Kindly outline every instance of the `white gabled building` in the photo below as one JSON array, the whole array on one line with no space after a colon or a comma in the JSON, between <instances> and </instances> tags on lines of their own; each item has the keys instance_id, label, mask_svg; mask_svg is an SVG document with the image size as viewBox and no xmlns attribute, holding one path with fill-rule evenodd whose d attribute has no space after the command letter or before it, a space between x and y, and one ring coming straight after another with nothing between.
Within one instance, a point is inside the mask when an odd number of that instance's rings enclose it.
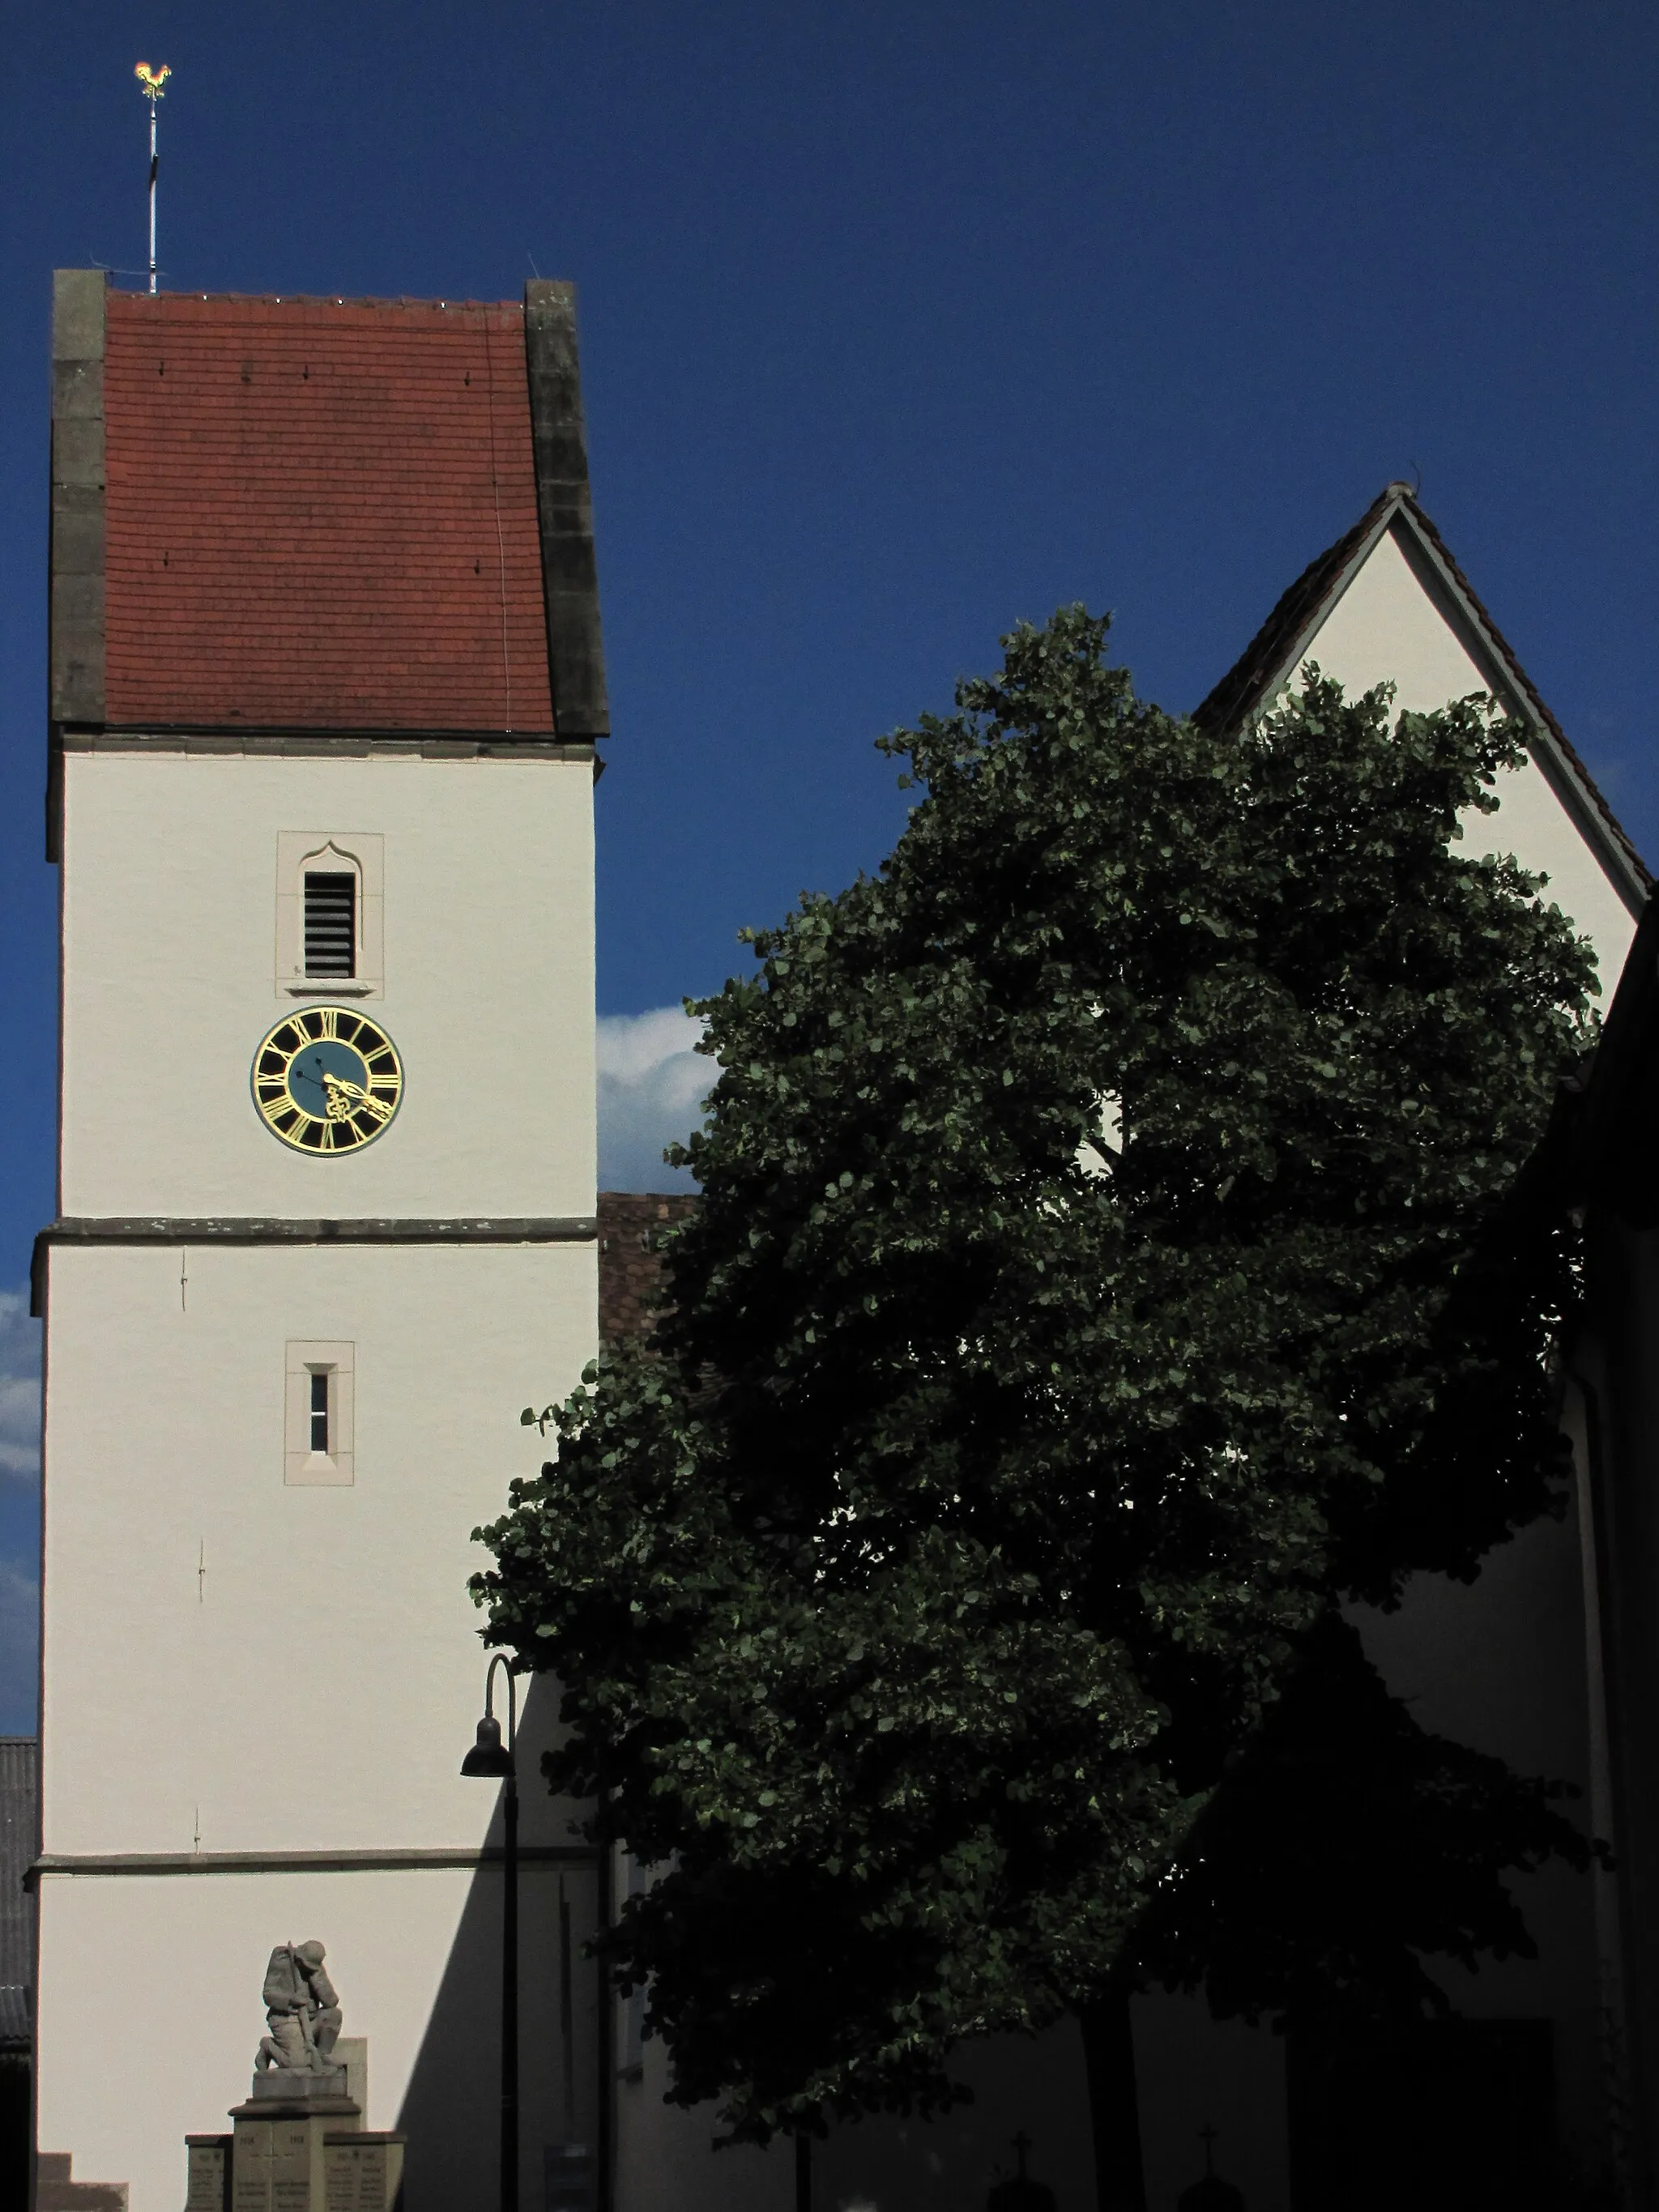
<instances>
[{"instance_id":1,"label":"white gabled building","mask_svg":"<svg viewBox=\"0 0 1659 2212\"><path fill-rule=\"evenodd\" d=\"M1470 849L1513 852L1526 867L1549 878L1549 892L1595 945L1607 994L1616 979L1650 882L1645 867L1562 730L1407 484L1391 483L1353 526L1290 586L1240 659L1194 711L1194 719L1212 728L1237 724L1271 706L1315 662L1352 696L1383 681L1395 685L1396 710L1425 712L1477 692L1492 696L1526 732L1529 759L1503 787L1499 813L1476 823L1480 841Z\"/></svg>"},{"instance_id":2,"label":"white gabled building","mask_svg":"<svg viewBox=\"0 0 1659 2212\"><path fill-rule=\"evenodd\" d=\"M1403 2058L1419 2071L1408 2088L1370 2051L1297 2049L1263 2030L1212 2023L1201 2000L1150 1996L1135 2003L1137 2070L1147 2207L1165 2212L1203 2170L1200 2130L1217 2127L1219 2166L1255 2212L1357 2212L1357 2207L1498 2203L1541 2209L1594 2202L1605 2182L1632 2179L1627 2113L1633 2090L1626 2044L1615 1883L1558 1867L1516 1883L1540 1955L1484 1965L1477 1976L1436 1965L1465 2023ZM1469 823L1470 850L1514 852L1595 947L1606 1006L1624 965L1652 879L1570 743L1408 485L1395 483L1288 588L1238 661L1194 712L1207 727L1232 728L1273 708L1315 662L1352 696L1387 681L1399 711L1428 711L1474 693L1492 695L1526 732L1528 760L1501 783L1499 811ZM1399 1613L1359 1616L1368 1650L1424 1726L1579 1789L1579 1814L1596 1834L1619 1841L1585 1455L1580 1435L1578 1491L1565 1520L1537 1523L1492 1554L1474 1586L1418 1577ZM827 2147L828 2202L954 2212L974 2184L947 2147L957 2122L930 2130L879 2121L843 2133ZM1029 2126L1048 2151L1039 2168L1067 2207L1095 2205L1088 2144L1066 2130L1058 2098ZM983 2101L1000 2105L1030 2048L977 2054L969 2069ZM1059 2033L1040 2044L1061 2099L1081 2094L1070 2039ZM1029 2079L1013 2093L1035 2112L1044 2090Z\"/></svg>"},{"instance_id":3,"label":"white gabled building","mask_svg":"<svg viewBox=\"0 0 1659 2212\"><path fill-rule=\"evenodd\" d=\"M1474 1978L1440 1964L1434 1970L1471 2026L1425 2053L1441 2079L1433 2109L1413 2123L1395 2106L1399 2081L1364 2082L1367 2057L1291 2051L1288 2109L1276 2106L1256 2191L1291 2187L1297 2212L1335 2212L1351 2183L1354 2133L1370 2136L1366 2154L1378 2187L1448 2190L1447 2202L1578 2203L1568 2191L1607 2172L1624 2087L1613 1884L1558 1867L1514 1885L1540 1948L1536 1961L1487 1962ZM1271 707L1314 662L1352 696L1383 681L1394 684L1397 710L1428 711L1477 691L1492 696L1526 733L1528 759L1499 783L1499 811L1466 823L1470 851L1513 853L1592 944L1606 1011L1652 884L1644 864L1409 485L1395 482L1285 593L1244 654L1195 711L1209 726L1233 726ZM1565 1520L1535 1524L1491 1555L1474 1586L1419 1576L1398 1613L1358 1616L1369 1653L1423 1726L1579 1789L1579 1814L1601 1837L1613 1835L1588 1485L1582 1449L1577 1492ZM1345 2100L1342 2130L1330 2135L1312 2105ZM1431 2146L1441 2170L1431 2179L1420 2154Z\"/></svg>"}]
</instances>

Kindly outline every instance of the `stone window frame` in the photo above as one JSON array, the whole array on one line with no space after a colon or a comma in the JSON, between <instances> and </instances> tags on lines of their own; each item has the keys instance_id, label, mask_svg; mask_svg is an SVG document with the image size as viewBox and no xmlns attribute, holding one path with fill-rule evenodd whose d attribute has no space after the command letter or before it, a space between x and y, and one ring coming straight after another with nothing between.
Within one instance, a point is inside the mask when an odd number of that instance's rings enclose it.
<instances>
[{"instance_id":1,"label":"stone window frame","mask_svg":"<svg viewBox=\"0 0 1659 2212\"><path fill-rule=\"evenodd\" d=\"M276 923L276 994L278 999L379 999L385 995L384 912L384 836L380 833L335 831L279 831L277 842ZM303 878L314 867L330 873L350 873L356 879L355 974L351 978L307 975L305 969Z\"/></svg>"},{"instance_id":2,"label":"stone window frame","mask_svg":"<svg viewBox=\"0 0 1659 2212\"><path fill-rule=\"evenodd\" d=\"M285 1425L284 1484L290 1486L349 1486L355 1484L355 1346L350 1342L298 1340L287 1341L285 1351ZM326 1455L311 1450L312 1377L320 1371L329 1376L328 1419L331 1449Z\"/></svg>"}]
</instances>

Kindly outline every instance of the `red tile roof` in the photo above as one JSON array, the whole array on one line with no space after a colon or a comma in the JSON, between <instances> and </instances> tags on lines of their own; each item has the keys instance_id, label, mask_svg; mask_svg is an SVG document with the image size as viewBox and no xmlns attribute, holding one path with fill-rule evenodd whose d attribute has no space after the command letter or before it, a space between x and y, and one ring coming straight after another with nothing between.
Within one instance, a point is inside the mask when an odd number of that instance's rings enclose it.
<instances>
[{"instance_id":1,"label":"red tile roof","mask_svg":"<svg viewBox=\"0 0 1659 2212\"><path fill-rule=\"evenodd\" d=\"M106 433L106 715L112 725L550 732L553 723L523 319L520 305L112 293L108 294L105 396Z\"/></svg>"}]
</instances>

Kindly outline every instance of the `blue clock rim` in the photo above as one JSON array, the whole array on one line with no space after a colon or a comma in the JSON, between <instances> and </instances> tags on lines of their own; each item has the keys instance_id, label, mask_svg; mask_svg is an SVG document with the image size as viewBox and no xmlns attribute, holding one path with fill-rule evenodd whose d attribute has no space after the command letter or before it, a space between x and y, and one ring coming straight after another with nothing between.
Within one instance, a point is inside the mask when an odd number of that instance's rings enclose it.
<instances>
[{"instance_id":1,"label":"blue clock rim","mask_svg":"<svg viewBox=\"0 0 1659 2212\"><path fill-rule=\"evenodd\" d=\"M289 1150L311 1158L346 1158L364 1152L386 1133L401 1109L404 1089L403 1054L384 1024L361 1007L317 1000L283 1013L270 1028L257 1044L249 1067L248 1087L257 1119L272 1138ZM290 1136L274 1127L264 1111L257 1090L258 1062L279 1031L295 1023L297 1017L325 1011L372 1023L397 1057L399 1078L398 1096L391 1112L372 1134L360 1138L356 1143L340 1151L296 1144Z\"/></svg>"}]
</instances>

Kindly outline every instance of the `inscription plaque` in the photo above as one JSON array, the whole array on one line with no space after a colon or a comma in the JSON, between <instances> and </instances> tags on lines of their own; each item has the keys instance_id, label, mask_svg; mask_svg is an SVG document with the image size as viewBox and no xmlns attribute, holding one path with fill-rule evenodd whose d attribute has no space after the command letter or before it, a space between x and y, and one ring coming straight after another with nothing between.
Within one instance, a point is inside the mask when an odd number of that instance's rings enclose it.
<instances>
[{"instance_id":1,"label":"inscription plaque","mask_svg":"<svg viewBox=\"0 0 1659 2212\"><path fill-rule=\"evenodd\" d=\"M186 2212L230 2212L231 2136L227 2135L187 2136L187 2192Z\"/></svg>"},{"instance_id":2,"label":"inscription plaque","mask_svg":"<svg viewBox=\"0 0 1659 2212\"><path fill-rule=\"evenodd\" d=\"M324 2136L329 2122L321 2116L250 2120L239 2117L234 2148L233 2212L325 2212Z\"/></svg>"},{"instance_id":3,"label":"inscription plaque","mask_svg":"<svg viewBox=\"0 0 1659 2212\"><path fill-rule=\"evenodd\" d=\"M331 2134L326 2143L326 2197L324 2212L393 2212L399 2200L404 2139L401 2135L357 2130Z\"/></svg>"}]
</instances>

